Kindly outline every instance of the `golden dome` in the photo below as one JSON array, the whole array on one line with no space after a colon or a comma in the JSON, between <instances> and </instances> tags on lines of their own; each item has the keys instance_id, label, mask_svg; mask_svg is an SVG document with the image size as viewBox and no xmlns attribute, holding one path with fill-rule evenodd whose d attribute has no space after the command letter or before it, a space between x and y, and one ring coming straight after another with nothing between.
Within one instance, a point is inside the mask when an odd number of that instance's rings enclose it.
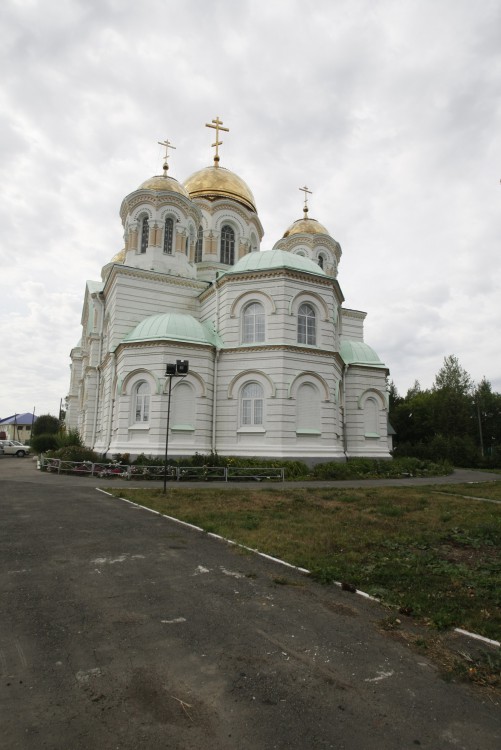
<instances>
[{"instance_id":1,"label":"golden dome","mask_svg":"<svg viewBox=\"0 0 501 750\"><path fill-rule=\"evenodd\" d=\"M126 251L124 247L123 249L114 255L111 260L110 263L118 263L123 264L125 260Z\"/></svg>"},{"instance_id":2,"label":"golden dome","mask_svg":"<svg viewBox=\"0 0 501 750\"><path fill-rule=\"evenodd\" d=\"M228 169L217 166L209 166L191 175L184 183L184 185L191 198L207 198L211 200L222 197L230 198L240 203L250 210L256 212L255 200L251 191L245 182L239 177Z\"/></svg>"},{"instance_id":3,"label":"golden dome","mask_svg":"<svg viewBox=\"0 0 501 750\"><path fill-rule=\"evenodd\" d=\"M158 175L150 178L141 184L138 189L141 190L168 191L178 193L189 199L189 195L185 187L174 178L164 175Z\"/></svg>"},{"instance_id":4,"label":"golden dome","mask_svg":"<svg viewBox=\"0 0 501 750\"><path fill-rule=\"evenodd\" d=\"M330 235L329 231L321 224L317 220L305 217L296 221L285 231L283 238L296 234L319 234Z\"/></svg>"}]
</instances>

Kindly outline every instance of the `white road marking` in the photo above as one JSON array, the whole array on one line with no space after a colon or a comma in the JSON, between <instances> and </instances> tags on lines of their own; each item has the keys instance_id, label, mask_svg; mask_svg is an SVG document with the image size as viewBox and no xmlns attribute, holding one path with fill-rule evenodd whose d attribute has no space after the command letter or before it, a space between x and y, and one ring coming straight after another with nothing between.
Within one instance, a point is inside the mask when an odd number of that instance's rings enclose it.
<instances>
[{"instance_id":1,"label":"white road marking","mask_svg":"<svg viewBox=\"0 0 501 750\"><path fill-rule=\"evenodd\" d=\"M386 672L382 671L378 672L376 677L372 678L369 678L365 679L365 682L371 682L369 683L379 682L392 676L393 676L394 672L393 669L392 671Z\"/></svg>"}]
</instances>

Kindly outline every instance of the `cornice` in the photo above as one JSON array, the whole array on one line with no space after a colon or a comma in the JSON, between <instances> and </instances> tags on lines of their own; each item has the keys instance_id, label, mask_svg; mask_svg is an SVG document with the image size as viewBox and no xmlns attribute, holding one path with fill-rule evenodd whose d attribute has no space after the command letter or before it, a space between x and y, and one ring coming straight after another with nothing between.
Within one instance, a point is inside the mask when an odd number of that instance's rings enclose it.
<instances>
[{"instance_id":1,"label":"cornice","mask_svg":"<svg viewBox=\"0 0 501 750\"><path fill-rule=\"evenodd\" d=\"M244 204L239 203L234 199L223 198L216 196L213 197L205 196L203 197L195 197L192 199L199 209L204 209L212 215L222 209L227 208L240 216L245 222L254 224L258 230L261 239L264 233L264 230L258 216L257 212L253 212L246 208Z\"/></svg>"},{"instance_id":2,"label":"cornice","mask_svg":"<svg viewBox=\"0 0 501 750\"><path fill-rule=\"evenodd\" d=\"M114 264L107 277L103 291L105 293L107 292L115 279L119 276L126 276L130 278L138 278L155 281L164 284L172 285L204 291L210 282L187 278L180 276L176 276L160 272L137 268L120 264Z\"/></svg>"},{"instance_id":3,"label":"cornice","mask_svg":"<svg viewBox=\"0 0 501 750\"><path fill-rule=\"evenodd\" d=\"M125 197L122 202L120 210L120 216L124 222L126 215L139 205L144 204L149 204L153 206L157 209L165 205L173 205L189 213L194 214L200 218L200 208L191 200L176 192L165 192L159 193L155 191L145 190L137 190Z\"/></svg>"},{"instance_id":4,"label":"cornice","mask_svg":"<svg viewBox=\"0 0 501 750\"><path fill-rule=\"evenodd\" d=\"M349 317L361 320L363 320L367 317L367 313L362 311L350 309L351 308L341 308L342 316L345 317Z\"/></svg>"},{"instance_id":5,"label":"cornice","mask_svg":"<svg viewBox=\"0 0 501 750\"><path fill-rule=\"evenodd\" d=\"M149 341L125 342L120 342L115 348L114 352L117 356L124 350L141 348L152 349L156 348L161 344L168 344L171 346L178 346L184 350L211 351L215 350L215 346L209 343L205 344L200 344L193 342L188 342L180 341L177 339L162 338Z\"/></svg>"}]
</instances>

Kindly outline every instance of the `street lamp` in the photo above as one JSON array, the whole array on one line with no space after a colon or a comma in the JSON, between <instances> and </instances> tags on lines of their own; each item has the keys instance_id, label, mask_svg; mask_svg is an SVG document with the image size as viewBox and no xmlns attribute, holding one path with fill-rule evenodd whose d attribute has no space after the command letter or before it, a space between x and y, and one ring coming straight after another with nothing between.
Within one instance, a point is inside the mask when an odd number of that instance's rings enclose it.
<instances>
[{"instance_id":1,"label":"street lamp","mask_svg":"<svg viewBox=\"0 0 501 750\"><path fill-rule=\"evenodd\" d=\"M167 417L166 440L165 447L164 476L163 481L163 492L166 493L167 472L168 454L169 429L170 419L170 406L171 402L172 380L173 377L185 377L189 371L189 360L176 360L176 363L168 363L166 366L166 371L165 375L169 378L168 400Z\"/></svg>"}]
</instances>

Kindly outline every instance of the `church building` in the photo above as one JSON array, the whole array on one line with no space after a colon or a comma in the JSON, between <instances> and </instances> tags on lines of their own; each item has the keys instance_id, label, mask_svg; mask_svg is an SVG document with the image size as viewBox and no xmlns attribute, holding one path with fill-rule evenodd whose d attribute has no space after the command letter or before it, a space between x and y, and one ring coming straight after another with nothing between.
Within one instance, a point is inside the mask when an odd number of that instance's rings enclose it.
<instances>
[{"instance_id":1,"label":"church building","mask_svg":"<svg viewBox=\"0 0 501 750\"><path fill-rule=\"evenodd\" d=\"M216 129L214 162L180 182L168 174L168 140L162 175L149 178L124 198L120 210L126 246L101 268L101 281L87 281L83 306L81 339L71 352L71 380L67 403L66 426L79 431L85 444L101 454L164 455L169 415L169 455L176 458L214 451L222 455L296 459L312 463L356 457L389 458L391 446L388 432L387 368L364 339L363 326L366 313L347 308L337 277L342 249L323 224L309 216L307 187L302 217L292 223L271 249L261 250L263 230L251 190L240 176L220 165L219 146L223 123L217 118L207 126ZM190 362L187 376L172 378L171 403L168 416L169 379L165 369L179 360Z\"/></svg>"}]
</instances>

